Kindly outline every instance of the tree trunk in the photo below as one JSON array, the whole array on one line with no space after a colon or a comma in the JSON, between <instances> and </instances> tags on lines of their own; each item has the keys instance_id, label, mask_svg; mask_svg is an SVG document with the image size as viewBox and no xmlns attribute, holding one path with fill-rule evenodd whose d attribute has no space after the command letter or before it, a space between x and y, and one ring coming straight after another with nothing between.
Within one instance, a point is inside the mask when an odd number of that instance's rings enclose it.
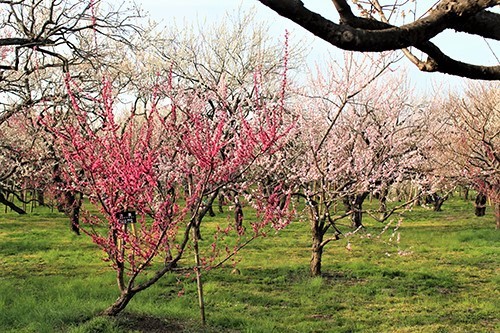
<instances>
[{"instance_id":1,"label":"tree trunk","mask_svg":"<svg viewBox=\"0 0 500 333\"><path fill-rule=\"evenodd\" d=\"M351 196L350 195L348 196L344 196L342 200L342 201L344 205L345 212L346 214L350 212L351 212L352 208L351 200Z\"/></svg>"},{"instance_id":2,"label":"tree trunk","mask_svg":"<svg viewBox=\"0 0 500 333\"><path fill-rule=\"evenodd\" d=\"M34 190L32 191L31 192L31 198L30 213L33 213L34 209L36 206L36 201L34 197L36 196L36 194Z\"/></svg>"},{"instance_id":3,"label":"tree trunk","mask_svg":"<svg viewBox=\"0 0 500 333\"><path fill-rule=\"evenodd\" d=\"M415 191L416 198L415 205L417 206L421 206L422 204L422 191L418 190L417 188Z\"/></svg>"},{"instance_id":4,"label":"tree trunk","mask_svg":"<svg viewBox=\"0 0 500 333\"><path fill-rule=\"evenodd\" d=\"M495 214L496 224L496 229L499 230L500 228L500 202L496 202L494 205Z\"/></svg>"},{"instance_id":5,"label":"tree trunk","mask_svg":"<svg viewBox=\"0 0 500 333\"><path fill-rule=\"evenodd\" d=\"M358 206L354 206L355 211L352 213L351 218L351 224L353 229L356 229L362 226L362 213Z\"/></svg>"},{"instance_id":6,"label":"tree trunk","mask_svg":"<svg viewBox=\"0 0 500 333\"><path fill-rule=\"evenodd\" d=\"M234 198L234 203L235 207L234 210L235 228L238 232L239 231L242 229L243 225L243 218L244 218L242 206L237 195Z\"/></svg>"},{"instance_id":7,"label":"tree trunk","mask_svg":"<svg viewBox=\"0 0 500 333\"><path fill-rule=\"evenodd\" d=\"M442 211L442 206L445 200L444 198L439 197L434 201L433 208L434 206L433 210L436 212L438 212Z\"/></svg>"},{"instance_id":8,"label":"tree trunk","mask_svg":"<svg viewBox=\"0 0 500 333\"><path fill-rule=\"evenodd\" d=\"M206 325L205 307L203 289L203 284L201 272L201 261L199 251L199 247L198 243L199 239L197 238L198 232L193 228L193 244L195 255L195 266L196 264L195 271L197 284L198 300L202 325Z\"/></svg>"},{"instance_id":9,"label":"tree trunk","mask_svg":"<svg viewBox=\"0 0 500 333\"><path fill-rule=\"evenodd\" d=\"M27 190L25 189L21 191L20 194L22 202L22 206L24 211L27 211Z\"/></svg>"},{"instance_id":10,"label":"tree trunk","mask_svg":"<svg viewBox=\"0 0 500 333\"><path fill-rule=\"evenodd\" d=\"M0 203L4 204L5 205L14 211L19 214L26 214L26 211L21 208L17 206L13 203L7 200L2 192L0 192Z\"/></svg>"},{"instance_id":11,"label":"tree trunk","mask_svg":"<svg viewBox=\"0 0 500 333\"><path fill-rule=\"evenodd\" d=\"M401 200L402 196L402 190L398 187L397 186L395 191L396 191L395 195L396 193L396 197L395 201L400 202L402 199Z\"/></svg>"},{"instance_id":12,"label":"tree trunk","mask_svg":"<svg viewBox=\"0 0 500 333\"><path fill-rule=\"evenodd\" d=\"M352 212L351 216L352 226L355 229L359 229L357 228L362 227L362 216L363 218L362 207L363 203L369 193L367 192L363 192L365 193L358 194L355 196L353 201L351 202L352 206Z\"/></svg>"},{"instance_id":13,"label":"tree trunk","mask_svg":"<svg viewBox=\"0 0 500 333\"><path fill-rule=\"evenodd\" d=\"M213 205L211 203L208 207L208 213L210 217L215 217L216 215L213 209Z\"/></svg>"},{"instance_id":14,"label":"tree trunk","mask_svg":"<svg viewBox=\"0 0 500 333\"><path fill-rule=\"evenodd\" d=\"M319 225L318 221L314 221L311 228L312 236L312 254L310 264L310 272L311 276L320 276L321 274L322 256L323 252L323 248L322 244L324 235Z\"/></svg>"},{"instance_id":15,"label":"tree trunk","mask_svg":"<svg viewBox=\"0 0 500 333\"><path fill-rule=\"evenodd\" d=\"M64 191L64 197L63 210L70 220L70 226L72 231L79 235L80 235L79 222L79 218L80 210L82 202L81 194L76 192L68 191Z\"/></svg>"},{"instance_id":16,"label":"tree trunk","mask_svg":"<svg viewBox=\"0 0 500 333\"><path fill-rule=\"evenodd\" d=\"M45 206L45 202L44 191L39 189L37 189L36 192L36 199L38 203L39 206Z\"/></svg>"},{"instance_id":17,"label":"tree trunk","mask_svg":"<svg viewBox=\"0 0 500 333\"><path fill-rule=\"evenodd\" d=\"M225 198L223 193L221 193L223 192L219 193L218 198L218 210L220 213L224 213L223 206L224 204L225 206Z\"/></svg>"},{"instance_id":18,"label":"tree trunk","mask_svg":"<svg viewBox=\"0 0 500 333\"><path fill-rule=\"evenodd\" d=\"M319 212L316 205L314 206L311 216L311 234L312 238L311 255L311 260L309 268L310 270L311 276L321 276L321 262L323 254L323 249L324 245L320 244L323 242L323 238L325 234L325 230L323 230L323 221L319 217Z\"/></svg>"},{"instance_id":19,"label":"tree trunk","mask_svg":"<svg viewBox=\"0 0 500 333\"><path fill-rule=\"evenodd\" d=\"M124 310L127 305L135 294L136 293L124 291L120 296L112 305L102 312L101 311L101 315L108 316L115 316L119 314L122 310Z\"/></svg>"},{"instance_id":20,"label":"tree trunk","mask_svg":"<svg viewBox=\"0 0 500 333\"><path fill-rule=\"evenodd\" d=\"M368 192L362 192L364 193L354 195L350 195L346 197L344 197L343 202L345 207L346 213L351 213L351 218L352 228L356 229L362 226L362 205L364 201L369 194Z\"/></svg>"},{"instance_id":21,"label":"tree trunk","mask_svg":"<svg viewBox=\"0 0 500 333\"><path fill-rule=\"evenodd\" d=\"M74 200L70 208L70 218L72 230L78 235L80 235L79 225L79 221L80 211L82 204L82 195L78 193L72 195Z\"/></svg>"},{"instance_id":22,"label":"tree trunk","mask_svg":"<svg viewBox=\"0 0 500 333\"><path fill-rule=\"evenodd\" d=\"M442 197L440 196L436 193L432 193L426 197L426 204L432 204L433 206L433 211L438 212L442 211L442 207L443 203L447 200L447 196Z\"/></svg>"},{"instance_id":23,"label":"tree trunk","mask_svg":"<svg viewBox=\"0 0 500 333\"><path fill-rule=\"evenodd\" d=\"M387 201L388 189L386 188L384 188L381 192L379 196L379 203L380 219L383 220L386 218L387 210Z\"/></svg>"},{"instance_id":24,"label":"tree trunk","mask_svg":"<svg viewBox=\"0 0 500 333\"><path fill-rule=\"evenodd\" d=\"M486 195L482 194L483 193L478 193L475 200L475 215L479 217L485 216L486 212L486 205L487 199Z\"/></svg>"}]
</instances>

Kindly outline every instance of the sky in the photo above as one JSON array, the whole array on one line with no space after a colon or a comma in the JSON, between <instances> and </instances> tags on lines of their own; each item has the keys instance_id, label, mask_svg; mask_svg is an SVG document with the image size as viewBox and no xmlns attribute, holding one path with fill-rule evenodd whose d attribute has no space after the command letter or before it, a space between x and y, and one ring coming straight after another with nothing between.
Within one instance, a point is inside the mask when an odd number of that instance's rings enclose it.
<instances>
[{"instance_id":1,"label":"sky","mask_svg":"<svg viewBox=\"0 0 500 333\"><path fill-rule=\"evenodd\" d=\"M173 22L180 24L184 22L204 22L211 23L224 19L226 13L237 12L240 7L244 10L254 8L256 13L256 20L261 20L269 23L271 27L271 33L279 37L284 35L285 30L289 30L292 40L305 40L310 51L308 58L308 64L321 63L321 60L330 54L341 56L342 51L323 41L292 22L280 16L256 0L143 0L138 1L143 9L149 12L150 16L155 20L166 26ZM448 31L432 40L444 52L456 60L483 65L499 65L497 58L500 58L500 42L483 39L452 31ZM455 89L463 85L464 79L440 73L422 73L405 58L400 62L400 68L406 68L412 83L420 92L429 93L436 89ZM338 22L335 9L330 0L302 0L306 7L333 21ZM438 0L415 0L416 12L419 17Z\"/></svg>"}]
</instances>

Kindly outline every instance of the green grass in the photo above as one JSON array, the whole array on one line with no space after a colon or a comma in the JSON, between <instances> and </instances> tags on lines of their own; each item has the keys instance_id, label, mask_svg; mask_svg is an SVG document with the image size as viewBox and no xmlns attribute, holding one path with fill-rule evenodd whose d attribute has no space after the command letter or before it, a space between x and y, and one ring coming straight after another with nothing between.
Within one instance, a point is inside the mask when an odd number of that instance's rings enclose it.
<instances>
[{"instance_id":1,"label":"green grass","mask_svg":"<svg viewBox=\"0 0 500 333\"><path fill-rule=\"evenodd\" d=\"M430 332L500 332L499 287L499 232L494 230L494 219L490 208L487 216L480 218L474 217L472 203L455 198L444 203L443 212L433 212L420 207L405 213L400 242L389 241L391 228L381 238L351 237L352 251L345 250L346 240L328 244L324 257L322 278L311 278L308 274L310 236L307 223L296 222L278 234L273 233L252 243L238 255L237 275L230 264L204 275L208 327L202 328L199 323L195 283L189 277L179 281L173 276L167 276L153 287L136 296L123 314L113 319L96 317L97 313L112 303L117 296L114 273L101 259L102 253L84 236L78 237L71 233L66 218L47 209L37 208L34 213L23 216L0 212L0 332L67 332L78 333L101 332L105 333L124 332ZM209 228L227 223L226 213L206 221ZM368 232L375 236L383 227L367 219ZM207 232L203 245L209 244L211 235ZM177 296L180 289L186 291L182 297Z\"/></svg>"}]
</instances>

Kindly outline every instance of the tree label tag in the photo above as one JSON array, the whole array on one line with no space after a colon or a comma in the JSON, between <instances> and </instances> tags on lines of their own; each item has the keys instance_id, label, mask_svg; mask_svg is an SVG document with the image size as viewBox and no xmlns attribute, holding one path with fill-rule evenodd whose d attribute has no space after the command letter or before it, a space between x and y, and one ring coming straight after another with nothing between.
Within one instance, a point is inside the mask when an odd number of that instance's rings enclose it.
<instances>
[{"instance_id":1,"label":"tree label tag","mask_svg":"<svg viewBox=\"0 0 500 333\"><path fill-rule=\"evenodd\" d=\"M116 218L118 219L121 224L125 224L136 223L136 212L134 211L127 211L123 212L120 212L116 214Z\"/></svg>"}]
</instances>

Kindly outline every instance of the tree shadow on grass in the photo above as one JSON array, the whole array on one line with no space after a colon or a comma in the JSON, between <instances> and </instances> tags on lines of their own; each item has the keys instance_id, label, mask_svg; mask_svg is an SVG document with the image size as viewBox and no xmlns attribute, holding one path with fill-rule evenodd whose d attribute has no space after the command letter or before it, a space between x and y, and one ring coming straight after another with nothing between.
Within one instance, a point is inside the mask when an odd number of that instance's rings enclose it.
<instances>
[{"instance_id":1,"label":"tree shadow on grass","mask_svg":"<svg viewBox=\"0 0 500 333\"><path fill-rule=\"evenodd\" d=\"M121 314L117 317L117 321L119 326L124 329L129 330L136 332L147 333L165 333L184 332L188 329L180 323L173 321L159 318L144 314L130 313L126 312Z\"/></svg>"},{"instance_id":2,"label":"tree shadow on grass","mask_svg":"<svg viewBox=\"0 0 500 333\"><path fill-rule=\"evenodd\" d=\"M166 318L159 318L147 314L124 312L116 317L117 325L123 332L158 333L180 333L184 332L195 333L234 333L234 330L227 330L220 327L202 326L201 323L195 321Z\"/></svg>"}]
</instances>

